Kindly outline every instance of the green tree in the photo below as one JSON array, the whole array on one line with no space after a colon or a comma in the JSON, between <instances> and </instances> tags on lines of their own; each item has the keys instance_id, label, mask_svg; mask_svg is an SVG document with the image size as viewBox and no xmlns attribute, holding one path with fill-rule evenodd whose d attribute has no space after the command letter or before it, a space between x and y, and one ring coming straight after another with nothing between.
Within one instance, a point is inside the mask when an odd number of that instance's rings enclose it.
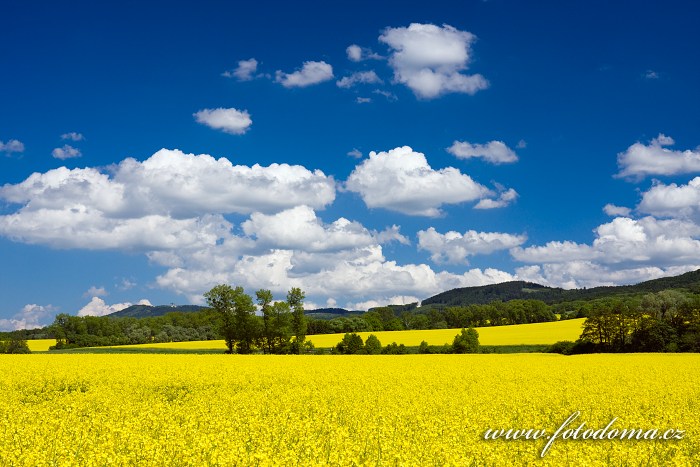
<instances>
[{"instance_id":1,"label":"green tree","mask_svg":"<svg viewBox=\"0 0 700 467\"><path fill-rule=\"evenodd\" d=\"M26 340L23 339L13 334L12 337L9 341L0 341L0 354L26 354L31 353Z\"/></svg>"},{"instance_id":2,"label":"green tree","mask_svg":"<svg viewBox=\"0 0 700 467\"><path fill-rule=\"evenodd\" d=\"M371 355L376 355L381 353L382 347L381 343L377 337L373 333L367 337L367 338L364 344L364 350L366 354Z\"/></svg>"},{"instance_id":3,"label":"green tree","mask_svg":"<svg viewBox=\"0 0 700 467\"><path fill-rule=\"evenodd\" d=\"M421 354L428 354L432 353L432 352L427 342L428 341L423 340L420 344L418 349L418 353Z\"/></svg>"},{"instance_id":4,"label":"green tree","mask_svg":"<svg viewBox=\"0 0 700 467\"><path fill-rule=\"evenodd\" d=\"M261 289L256 292L257 301L263 316L263 330L262 334L263 348L263 353L271 353L274 339L274 334L272 330L273 326L272 320L273 322L272 306L273 296L271 291L266 289Z\"/></svg>"},{"instance_id":5,"label":"green tree","mask_svg":"<svg viewBox=\"0 0 700 467\"><path fill-rule=\"evenodd\" d=\"M299 354L303 351L303 345L306 337L307 325L306 319L304 313L304 309L303 302L305 298L305 293L299 288L294 287L287 293L287 302L292 312L291 323L292 333L294 337L292 344L292 352Z\"/></svg>"},{"instance_id":6,"label":"green tree","mask_svg":"<svg viewBox=\"0 0 700 467\"><path fill-rule=\"evenodd\" d=\"M364 343L361 336L355 333L346 333L343 338L336 346L336 351L341 354L349 355L353 355L361 353L363 351Z\"/></svg>"},{"instance_id":7,"label":"green tree","mask_svg":"<svg viewBox=\"0 0 700 467\"><path fill-rule=\"evenodd\" d=\"M285 302L275 302L272 306L270 326L271 346L271 353L290 353L290 339L292 335L291 326L291 314L289 305Z\"/></svg>"},{"instance_id":8,"label":"green tree","mask_svg":"<svg viewBox=\"0 0 700 467\"><path fill-rule=\"evenodd\" d=\"M478 331L471 327L467 329L463 328L460 333L454 339L452 346L453 353L463 354L466 353L478 353L479 349L479 338Z\"/></svg>"},{"instance_id":9,"label":"green tree","mask_svg":"<svg viewBox=\"0 0 700 467\"><path fill-rule=\"evenodd\" d=\"M241 353L250 353L258 333L258 323L255 316L255 306L250 296L245 293L242 287L233 288L225 284L221 284L214 287L203 295L210 307L216 311L221 321L221 331L228 349L227 353L233 353L235 347Z\"/></svg>"}]
</instances>

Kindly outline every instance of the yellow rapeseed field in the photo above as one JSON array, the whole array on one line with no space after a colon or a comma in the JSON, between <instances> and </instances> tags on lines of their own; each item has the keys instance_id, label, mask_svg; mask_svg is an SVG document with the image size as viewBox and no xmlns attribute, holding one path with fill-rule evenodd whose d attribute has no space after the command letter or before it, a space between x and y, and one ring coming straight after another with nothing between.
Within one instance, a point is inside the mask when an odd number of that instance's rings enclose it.
<instances>
[{"instance_id":1,"label":"yellow rapeseed field","mask_svg":"<svg viewBox=\"0 0 700 467\"><path fill-rule=\"evenodd\" d=\"M30 351L35 352L41 352L48 351L50 346L56 345L55 339L36 339L34 340L28 340L27 343Z\"/></svg>"},{"instance_id":2,"label":"yellow rapeseed field","mask_svg":"<svg viewBox=\"0 0 700 467\"><path fill-rule=\"evenodd\" d=\"M575 341L581 334L584 319L577 319L551 322L515 325L484 327L476 328L479 334L479 340L481 345L523 345L552 344L558 341L565 340ZM375 334L383 345L394 342L408 346L418 346L424 340L431 345L451 344L455 336L460 333L460 329L436 329L434 330L420 330L398 331L366 332L358 333L364 340L371 334ZM307 337L318 347L334 347L342 338L344 334L321 334Z\"/></svg>"},{"instance_id":3,"label":"yellow rapeseed field","mask_svg":"<svg viewBox=\"0 0 700 467\"><path fill-rule=\"evenodd\" d=\"M153 466L357 465L462 466L696 465L700 456L700 355L658 354L564 356L544 354L473 355L329 356L139 355L0 355L0 466L138 465ZM602 430L613 420L612 429L679 430L682 440L609 440L557 439L541 459L546 440L484 440L488 429L542 429L551 434L576 410L581 416L570 426Z\"/></svg>"}]
</instances>

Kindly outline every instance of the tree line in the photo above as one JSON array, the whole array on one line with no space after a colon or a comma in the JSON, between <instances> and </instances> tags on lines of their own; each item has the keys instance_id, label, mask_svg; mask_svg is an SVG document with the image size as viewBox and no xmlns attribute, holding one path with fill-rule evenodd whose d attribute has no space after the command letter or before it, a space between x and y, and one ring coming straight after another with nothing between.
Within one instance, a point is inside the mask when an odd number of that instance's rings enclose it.
<instances>
[{"instance_id":1,"label":"tree line","mask_svg":"<svg viewBox=\"0 0 700 467\"><path fill-rule=\"evenodd\" d=\"M358 333L346 333L343 338L335 347L331 349L331 354L356 355L376 355L380 354L397 355L401 355L410 353L408 348L403 344L397 344L395 341L383 348L379 340L374 334L370 334L364 342ZM439 353L446 354L455 353L453 354L479 353L480 347L478 331L473 328L463 329L454 338L452 344L448 344L441 346L430 346L426 341L422 341L417 349L419 354L435 354Z\"/></svg>"},{"instance_id":2,"label":"tree line","mask_svg":"<svg viewBox=\"0 0 700 467\"><path fill-rule=\"evenodd\" d=\"M552 348L553 352L568 354L603 352L700 352L700 297L673 290L667 290L633 297L599 300L587 311L588 315L584 323L582 334L576 342L558 342Z\"/></svg>"},{"instance_id":3,"label":"tree line","mask_svg":"<svg viewBox=\"0 0 700 467\"><path fill-rule=\"evenodd\" d=\"M309 334L341 333L437 329L481 327L554 321L558 319L553 307L539 300L516 299L505 302L495 302L484 305L451 306L445 307L433 306L410 310L390 306L374 308L360 316L342 317L325 320L309 320Z\"/></svg>"}]
</instances>

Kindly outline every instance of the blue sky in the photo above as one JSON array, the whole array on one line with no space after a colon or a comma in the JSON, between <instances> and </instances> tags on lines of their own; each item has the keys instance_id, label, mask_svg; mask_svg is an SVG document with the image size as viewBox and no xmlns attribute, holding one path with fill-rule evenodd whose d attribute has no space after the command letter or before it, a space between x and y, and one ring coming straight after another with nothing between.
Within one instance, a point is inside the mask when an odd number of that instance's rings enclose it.
<instances>
[{"instance_id":1,"label":"blue sky","mask_svg":"<svg viewBox=\"0 0 700 467\"><path fill-rule=\"evenodd\" d=\"M269 287L280 299L292 285L307 291L308 305L358 308L421 299L451 288L519 279L566 287L632 283L700 268L700 170L698 27L698 7L691 2L548 2L468 1L407 5L403 2L353 2L278 2L262 6L224 2L68 2L9 2L3 4L0 125L0 330L49 324L57 312L101 315L134 303L202 303L202 293L221 281L245 287L248 292Z\"/></svg>"}]
</instances>

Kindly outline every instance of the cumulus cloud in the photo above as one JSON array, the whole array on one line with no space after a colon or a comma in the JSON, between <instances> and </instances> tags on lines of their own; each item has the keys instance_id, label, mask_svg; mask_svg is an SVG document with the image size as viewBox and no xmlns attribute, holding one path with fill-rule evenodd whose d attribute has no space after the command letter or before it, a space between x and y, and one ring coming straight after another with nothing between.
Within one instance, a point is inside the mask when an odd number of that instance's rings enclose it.
<instances>
[{"instance_id":1,"label":"cumulus cloud","mask_svg":"<svg viewBox=\"0 0 700 467\"><path fill-rule=\"evenodd\" d=\"M700 150L686 150L682 151L669 149L675 142L672 138L660 133L657 138L652 139L648 145L637 142L629 147L626 151L618 154L617 158L619 173L615 176L640 180L645 177L652 175L673 175L687 173L700 172Z\"/></svg>"},{"instance_id":2,"label":"cumulus cloud","mask_svg":"<svg viewBox=\"0 0 700 467\"><path fill-rule=\"evenodd\" d=\"M254 79L257 71L258 61L254 58L250 58L252 59L238 61L238 66L233 70L229 71L225 71L222 75L229 78L235 78L239 81L249 81Z\"/></svg>"},{"instance_id":3,"label":"cumulus cloud","mask_svg":"<svg viewBox=\"0 0 700 467\"><path fill-rule=\"evenodd\" d=\"M83 294L83 297L96 297L108 295L108 293L104 287L100 287L92 286Z\"/></svg>"},{"instance_id":4,"label":"cumulus cloud","mask_svg":"<svg viewBox=\"0 0 700 467\"><path fill-rule=\"evenodd\" d=\"M512 256L517 260L527 263L542 263L541 270L547 283L567 287L576 287L625 283L635 280L647 280L678 272L696 269L700 255L700 226L688 221L676 219L659 219L649 216L639 219L619 217L594 229L595 238L591 245L567 241L553 241L541 246L511 249ZM518 271L519 276L533 269Z\"/></svg>"},{"instance_id":5,"label":"cumulus cloud","mask_svg":"<svg viewBox=\"0 0 700 467\"><path fill-rule=\"evenodd\" d=\"M9 319L0 319L0 331L11 331L25 329L33 329L48 326L59 309L51 305L46 305L28 304L23 307L21 311Z\"/></svg>"},{"instance_id":6,"label":"cumulus cloud","mask_svg":"<svg viewBox=\"0 0 700 467\"><path fill-rule=\"evenodd\" d=\"M290 73L285 73L280 70L276 71L276 81L286 88L299 87L305 87L330 80L334 77L332 66L324 61L308 61L303 64L302 68Z\"/></svg>"},{"instance_id":7,"label":"cumulus cloud","mask_svg":"<svg viewBox=\"0 0 700 467\"><path fill-rule=\"evenodd\" d=\"M358 222L349 220L342 217L330 224L325 224L317 216L313 209L307 206L299 206L273 215L266 215L259 213L253 213L248 220L242 224L242 228L246 235L256 238L258 246L277 249L287 249L314 252L337 251L369 246L378 243L386 243L394 240L404 244L409 241L399 233L399 227L393 226L382 232L371 232Z\"/></svg>"},{"instance_id":8,"label":"cumulus cloud","mask_svg":"<svg viewBox=\"0 0 700 467\"><path fill-rule=\"evenodd\" d=\"M73 158L78 158L82 156L82 153L78 149L66 144L60 148L54 148L52 151L52 156L57 159L63 160Z\"/></svg>"},{"instance_id":9,"label":"cumulus cloud","mask_svg":"<svg viewBox=\"0 0 700 467\"><path fill-rule=\"evenodd\" d=\"M481 74L467 75L462 73L468 66L471 56L471 46L476 38L473 34L445 25L441 27L431 24L412 23L409 27L387 28L378 40L388 45L392 51L388 61L394 72L394 80L409 87L418 98L431 99L447 93L460 93L473 94L488 87L488 82Z\"/></svg>"},{"instance_id":10,"label":"cumulus cloud","mask_svg":"<svg viewBox=\"0 0 700 467\"><path fill-rule=\"evenodd\" d=\"M647 191L643 193L642 199L637 208L641 212L651 214L658 217L674 217L689 218L700 220L700 177L695 177L686 184L679 185L675 183L668 184L658 183L653 186Z\"/></svg>"},{"instance_id":11,"label":"cumulus cloud","mask_svg":"<svg viewBox=\"0 0 700 467\"><path fill-rule=\"evenodd\" d=\"M446 151L461 159L482 158L488 162L495 164L513 163L518 160L518 155L501 141L492 141L485 144L474 144L467 142L455 141Z\"/></svg>"},{"instance_id":12,"label":"cumulus cloud","mask_svg":"<svg viewBox=\"0 0 700 467\"><path fill-rule=\"evenodd\" d=\"M385 152L370 152L369 158L365 160L352 171L345 185L348 190L359 194L369 208L383 208L407 214L435 217L441 214L440 207L445 204L455 204L479 199L492 194L490 190L476 182L470 177L451 167L435 170L430 167L423 153L414 152L408 145Z\"/></svg>"},{"instance_id":13,"label":"cumulus cloud","mask_svg":"<svg viewBox=\"0 0 700 467\"><path fill-rule=\"evenodd\" d=\"M368 71L356 72L348 76L342 78L335 83L338 87L347 89L352 87L358 84L382 84L383 82L376 73L372 70Z\"/></svg>"},{"instance_id":14,"label":"cumulus cloud","mask_svg":"<svg viewBox=\"0 0 700 467\"><path fill-rule=\"evenodd\" d=\"M370 246L332 252L310 252L282 249L273 249L266 253L255 255L243 255L238 258L222 254L219 247L212 247L206 255L196 258L189 256L183 258L184 266L177 268L172 268L157 278L158 285L184 294L192 301L201 301L201 294L217 283L234 283L254 290L262 287L270 289L276 294L284 294L291 287L301 287L309 297L332 297L345 300L354 298L361 300L399 295L427 296L453 288L496 283L515 279L513 275L494 269L471 269L460 275L443 271L437 272L424 264L412 264L400 265L393 261L387 261L379 244ZM221 258L213 265L203 259L211 257Z\"/></svg>"},{"instance_id":15,"label":"cumulus cloud","mask_svg":"<svg viewBox=\"0 0 700 467\"><path fill-rule=\"evenodd\" d=\"M355 44L352 44L346 48L346 53L349 60L354 62L358 62L370 59L383 59L382 56L375 53L370 49L361 47Z\"/></svg>"},{"instance_id":16,"label":"cumulus cloud","mask_svg":"<svg viewBox=\"0 0 700 467\"><path fill-rule=\"evenodd\" d=\"M6 142L0 141L0 152L4 152L6 155L10 155L13 153L19 153L24 152L25 148L24 144L20 141L15 139L11 139Z\"/></svg>"},{"instance_id":17,"label":"cumulus cloud","mask_svg":"<svg viewBox=\"0 0 700 467\"><path fill-rule=\"evenodd\" d=\"M84 140L84 136L80 133L74 132L68 132L70 133L65 133L61 135L61 139L64 140L68 140L76 142Z\"/></svg>"},{"instance_id":18,"label":"cumulus cloud","mask_svg":"<svg viewBox=\"0 0 700 467\"><path fill-rule=\"evenodd\" d=\"M347 155L356 159L361 159L363 155L362 152L355 148L347 153Z\"/></svg>"},{"instance_id":19,"label":"cumulus cloud","mask_svg":"<svg viewBox=\"0 0 700 467\"><path fill-rule=\"evenodd\" d=\"M467 231L463 234L455 231L450 231L444 234L438 233L435 228L431 227L426 230L418 231L418 248L431 252L431 260L438 264L442 263L467 264L469 256L490 254L496 251L509 249L520 245L526 241L526 235L513 235L508 233Z\"/></svg>"},{"instance_id":20,"label":"cumulus cloud","mask_svg":"<svg viewBox=\"0 0 700 467\"><path fill-rule=\"evenodd\" d=\"M335 181L319 171L310 171L303 167L277 163L269 166L235 166L225 158L216 159L208 155L185 154L179 151L161 150L143 162L126 159L113 168L112 176L92 168L70 170L64 167L32 175L21 183L0 187L0 199L22 206L17 211L0 217L0 234L21 241L66 248L162 249L195 247L230 239L231 224L221 216L228 213L277 212L301 204L321 209L332 202L335 196Z\"/></svg>"},{"instance_id":21,"label":"cumulus cloud","mask_svg":"<svg viewBox=\"0 0 700 467\"><path fill-rule=\"evenodd\" d=\"M630 215L632 209L625 207L623 207L608 203L603 208L603 210L607 215L615 217L618 216L626 217Z\"/></svg>"},{"instance_id":22,"label":"cumulus cloud","mask_svg":"<svg viewBox=\"0 0 700 467\"><path fill-rule=\"evenodd\" d=\"M369 245L373 243L373 238L369 231L359 223L343 218L337 220L329 225L325 225L316 215L313 209L307 206L299 206L273 215L254 213L242 225L243 230L247 235L256 237L259 244L272 248L297 249L308 251L321 251L338 250Z\"/></svg>"},{"instance_id":23,"label":"cumulus cloud","mask_svg":"<svg viewBox=\"0 0 700 467\"><path fill-rule=\"evenodd\" d=\"M504 190L500 193L498 197L494 199L488 198L482 199L473 207L476 209L493 209L505 207L517 199L518 195L515 189L510 189Z\"/></svg>"},{"instance_id":24,"label":"cumulus cloud","mask_svg":"<svg viewBox=\"0 0 700 467\"><path fill-rule=\"evenodd\" d=\"M219 108L215 109L203 109L193 114L196 121L209 127L215 129L220 130L226 133L239 135L246 133L252 124L252 120L250 115L247 110L238 110L234 108Z\"/></svg>"},{"instance_id":25,"label":"cumulus cloud","mask_svg":"<svg viewBox=\"0 0 700 467\"><path fill-rule=\"evenodd\" d=\"M90 302L78 311L78 316L104 316L127 308L133 305L132 303L128 302L109 305L99 297L95 296L91 300ZM143 299L136 304L152 306L149 300Z\"/></svg>"}]
</instances>

